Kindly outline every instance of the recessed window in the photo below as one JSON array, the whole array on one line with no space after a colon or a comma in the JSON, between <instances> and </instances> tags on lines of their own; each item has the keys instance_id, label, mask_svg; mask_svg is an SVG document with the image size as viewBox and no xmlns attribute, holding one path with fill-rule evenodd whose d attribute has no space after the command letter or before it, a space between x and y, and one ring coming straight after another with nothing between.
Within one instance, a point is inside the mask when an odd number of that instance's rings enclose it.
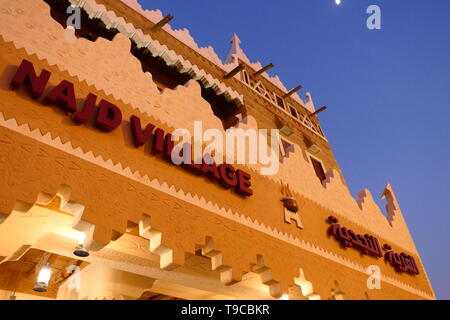
<instances>
[{"instance_id":1,"label":"recessed window","mask_svg":"<svg viewBox=\"0 0 450 320\"><path fill-rule=\"evenodd\" d=\"M243 76L244 82L247 82L245 83L250 84L250 80L249 77L248 72L244 70L243 72Z\"/></svg>"},{"instance_id":2,"label":"recessed window","mask_svg":"<svg viewBox=\"0 0 450 320\"><path fill-rule=\"evenodd\" d=\"M316 175L322 183L326 178L326 176L322 163L318 160L312 157L310 157L311 163L315 171Z\"/></svg>"},{"instance_id":3,"label":"recessed window","mask_svg":"<svg viewBox=\"0 0 450 320\"><path fill-rule=\"evenodd\" d=\"M279 96L275 94L276 102L277 104L280 108L285 109L284 102L284 100Z\"/></svg>"},{"instance_id":4,"label":"recessed window","mask_svg":"<svg viewBox=\"0 0 450 320\"><path fill-rule=\"evenodd\" d=\"M294 144L286 139L281 137L280 138L280 161L282 162L284 157L289 157L289 154L295 151Z\"/></svg>"},{"instance_id":5,"label":"recessed window","mask_svg":"<svg viewBox=\"0 0 450 320\"><path fill-rule=\"evenodd\" d=\"M261 95L265 96L267 94L267 90L263 84L262 84L260 80L256 85L255 88Z\"/></svg>"},{"instance_id":6,"label":"recessed window","mask_svg":"<svg viewBox=\"0 0 450 320\"><path fill-rule=\"evenodd\" d=\"M290 113L293 117L298 118L298 114L297 110L292 106L290 105L288 106L289 108Z\"/></svg>"}]
</instances>

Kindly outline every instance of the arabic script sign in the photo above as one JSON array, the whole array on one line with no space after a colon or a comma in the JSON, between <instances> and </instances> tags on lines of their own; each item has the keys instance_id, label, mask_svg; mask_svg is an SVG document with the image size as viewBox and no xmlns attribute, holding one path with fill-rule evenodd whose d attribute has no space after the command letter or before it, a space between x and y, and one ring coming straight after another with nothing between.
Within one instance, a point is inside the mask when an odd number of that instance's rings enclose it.
<instances>
[{"instance_id":1,"label":"arabic script sign","mask_svg":"<svg viewBox=\"0 0 450 320\"><path fill-rule=\"evenodd\" d=\"M414 258L406 253L402 253L398 254L392 251L391 245L386 244L381 248L378 240L376 237L366 234L362 235L355 232L340 225L338 220L336 217L330 216L327 221L332 224L328 230L328 234L333 237L342 244L343 247L348 248L353 248L361 252L362 255L369 255L376 258L383 257L383 250L387 252L384 255L385 261L395 268L396 271L402 273L404 272L413 275L420 274Z\"/></svg>"},{"instance_id":2,"label":"arabic script sign","mask_svg":"<svg viewBox=\"0 0 450 320\"><path fill-rule=\"evenodd\" d=\"M370 255L376 257L382 257L383 255L377 238L367 234L363 235L356 234L356 233L338 224L337 218L333 217L329 217L328 221L332 223L332 225L328 231L329 235L334 236L336 240L340 241L343 246L347 248L352 247L360 251L364 255Z\"/></svg>"},{"instance_id":3,"label":"arabic script sign","mask_svg":"<svg viewBox=\"0 0 450 320\"><path fill-rule=\"evenodd\" d=\"M405 272L414 275L419 274L418 268L414 258L406 253L402 253L398 254L391 251L391 247L389 245L385 245L383 248L387 251L384 256L386 261L388 261L397 271L401 273Z\"/></svg>"}]
</instances>

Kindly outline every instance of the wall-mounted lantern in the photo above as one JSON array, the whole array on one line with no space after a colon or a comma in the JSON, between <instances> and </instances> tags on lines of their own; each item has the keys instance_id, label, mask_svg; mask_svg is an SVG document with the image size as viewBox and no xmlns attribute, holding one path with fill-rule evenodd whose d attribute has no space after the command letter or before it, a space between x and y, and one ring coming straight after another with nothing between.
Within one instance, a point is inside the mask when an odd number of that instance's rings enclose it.
<instances>
[{"instance_id":1,"label":"wall-mounted lantern","mask_svg":"<svg viewBox=\"0 0 450 320\"><path fill-rule=\"evenodd\" d=\"M46 263L41 269L39 272L35 287L32 289L37 292L47 292L48 284L51 277L51 270L50 263Z\"/></svg>"},{"instance_id":2,"label":"wall-mounted lantern","mask_svg":"<svg viewBox=\"0 0 450 320\"><path fill-rule=\"evenodd\" d=\"M73 253L75 256L82 257L84 258L89 256L90 255L88 250L84 247L84 244L86 236L84 232L82 232L81 235L78 240L78 244Z\"/></svg>"}]
</instances>

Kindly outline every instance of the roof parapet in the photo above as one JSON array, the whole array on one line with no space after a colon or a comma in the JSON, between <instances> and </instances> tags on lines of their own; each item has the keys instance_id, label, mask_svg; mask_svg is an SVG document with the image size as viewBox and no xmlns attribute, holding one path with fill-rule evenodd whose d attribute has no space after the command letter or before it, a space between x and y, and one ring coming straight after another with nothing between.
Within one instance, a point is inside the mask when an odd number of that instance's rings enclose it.
<instances>
[{"instance_id":1,"label":"roof parapet","mask_svg":"<svg viewBox=\"0 0 450 320\"><path fill-rule=\"evenodd\" d=\"M231 41L232 47L229 54L223 63L212 46L200 47L195 40L190 34L188 29L174 30L168 22L162 29L170 34L178 40L186 45L216 65L227 73L239 64L238 59L240 59L251 67L256 72L264 68L260 62L251 62L250 60L240 46L241 41L235 33ZM137 0L119 0L145 17L150 21L156 24L164 18L164 16L160 10L144 10ZM286 94L288 90L284 85L278 76L271 76L265 72L261 75L278 88ZM297 93L290 96L296 101L307 108L311 112L315 111L313 104L306 104ZM74 2L81 0L70 0ZM87 0L88 3L92 1Z\"/></svg>"}]
</instances>

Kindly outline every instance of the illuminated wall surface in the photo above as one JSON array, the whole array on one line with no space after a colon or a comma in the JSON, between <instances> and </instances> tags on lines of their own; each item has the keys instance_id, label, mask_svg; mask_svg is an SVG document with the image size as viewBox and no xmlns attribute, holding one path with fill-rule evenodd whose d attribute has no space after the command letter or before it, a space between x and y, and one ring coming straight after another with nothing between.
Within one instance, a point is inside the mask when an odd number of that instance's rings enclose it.
<instances>
[{"instance_id":1,"label":"illuminated wall surface","mask_svg":"<svg viewBox=\"0 0 450 320\"><path fill-rule=\"evenodd\" d=\"M149 299L161 297L176 299L278 299L284 295L292 299L436 299L391 185L387 185L383 194L387 202L385 217L367 189L361 191L356 199L350 194L329 145L310 94L301 97L296 91L285 87L279 78L269 76L261 63L251 61L242 50L238 36L233 37L230 55L223 63L211 47L200 49L187 30L173 30L159 11L143 11L135 0L87 0L0 0L0 9L0 297L7 300L13 293L19 299ZM175 166L169 159L171 148L167 135L182 127L194 132L194 121L202 121L202 130L239 128L245 130L280 129L279 170L271 175L260 174L263 164L207 164ZM70 4L80 8L80 29L65 26Z\"/></svg>"}]
</instances>

